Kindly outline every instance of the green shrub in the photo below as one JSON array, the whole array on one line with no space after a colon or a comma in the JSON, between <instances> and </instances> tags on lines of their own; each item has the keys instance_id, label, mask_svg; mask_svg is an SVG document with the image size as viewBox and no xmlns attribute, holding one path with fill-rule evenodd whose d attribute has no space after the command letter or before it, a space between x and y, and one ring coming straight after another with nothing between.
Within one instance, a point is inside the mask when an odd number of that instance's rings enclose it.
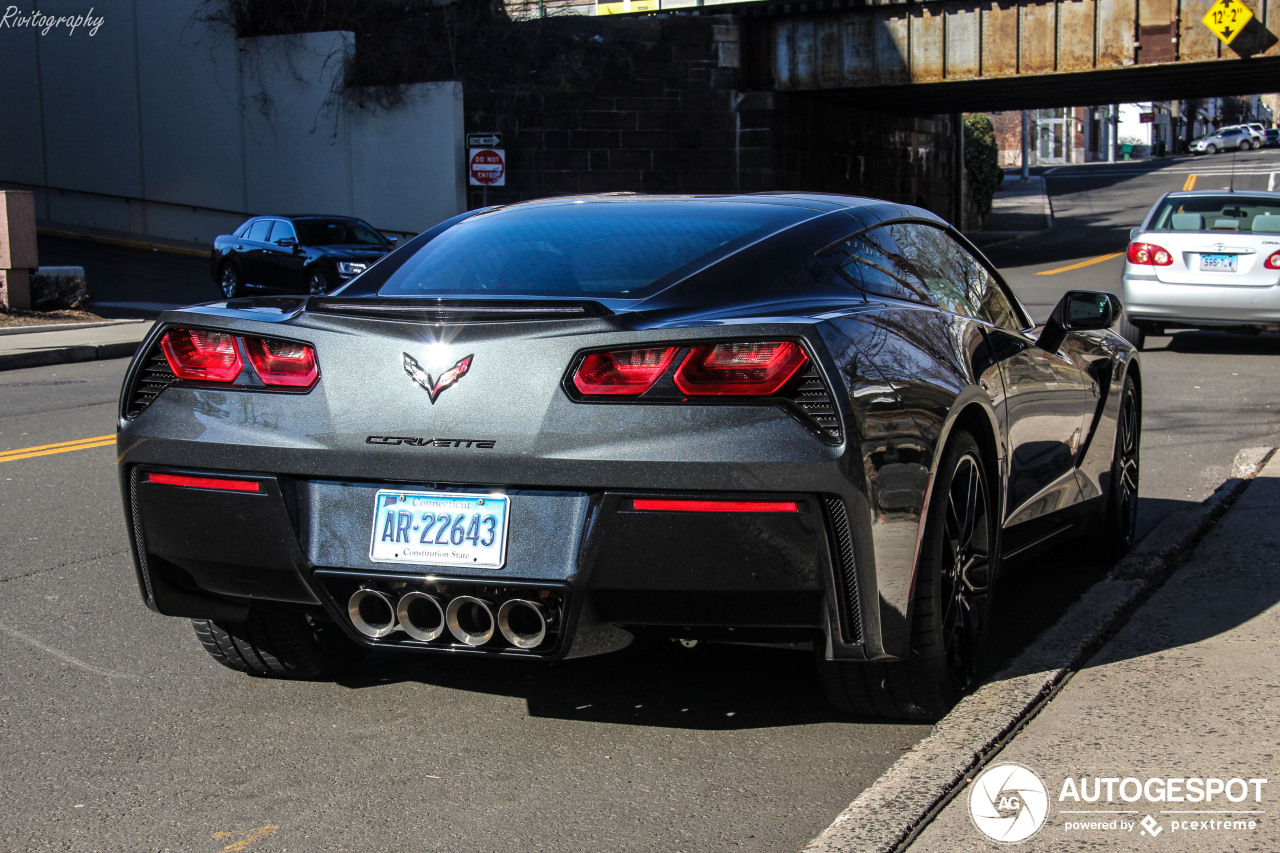
<instances>
[{"instance_id":1,"label":"green shrub","mask_svg":"<svg viewBox=\"0 0 1280 853\"><path fill-rule=\"evenodd\" d=\"M964 154L968 193L971 201L980 216L984 219L990 211L994 194L1003 177L1003 173L998 164L998 146L992 121L985 113L964 114Z\"/></svg>"}]
</instances>

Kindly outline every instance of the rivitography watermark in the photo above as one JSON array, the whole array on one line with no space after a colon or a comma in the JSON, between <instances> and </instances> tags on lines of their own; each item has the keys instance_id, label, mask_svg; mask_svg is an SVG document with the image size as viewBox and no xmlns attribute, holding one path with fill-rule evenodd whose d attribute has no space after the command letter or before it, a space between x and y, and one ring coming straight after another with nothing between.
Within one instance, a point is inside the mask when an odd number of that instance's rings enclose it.
<instances>
[{"instance_id":1,"label":"rivitography watermark","mask_svg":"<svg viewBox=\"0 0 1280 853\"><path fill-rule=\"evenodd\" d=\"M91 37L96 35L99 29L105 22L105 16L94 16L93 6L84 14L58 16L45 14L37 10L24 12L18 6L8 5L0 17L0 29L35 29L44 37L56 30L66 30L68 35L73 36L77 30L85 29Z\"/></svg>"}]
</instances>

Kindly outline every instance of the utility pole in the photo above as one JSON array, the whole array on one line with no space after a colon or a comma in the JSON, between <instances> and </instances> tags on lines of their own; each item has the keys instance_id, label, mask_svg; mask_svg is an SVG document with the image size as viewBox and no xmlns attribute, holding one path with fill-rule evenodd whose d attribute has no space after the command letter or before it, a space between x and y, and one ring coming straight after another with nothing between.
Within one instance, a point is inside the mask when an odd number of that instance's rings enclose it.
<instances>
[{"instance_id":1,"label":"utility pole","mask_svg":"<svg viewBox=\"0 0 1280 853\"><path fill-rule=\"evenodd\" d=\"M1021 111L1021 171L1020 180L1024 182L1028 181L1030 176L1029 172L1030 162L1030 125L1029 112L1025 109Z\"/></svg>"}]
</instances>

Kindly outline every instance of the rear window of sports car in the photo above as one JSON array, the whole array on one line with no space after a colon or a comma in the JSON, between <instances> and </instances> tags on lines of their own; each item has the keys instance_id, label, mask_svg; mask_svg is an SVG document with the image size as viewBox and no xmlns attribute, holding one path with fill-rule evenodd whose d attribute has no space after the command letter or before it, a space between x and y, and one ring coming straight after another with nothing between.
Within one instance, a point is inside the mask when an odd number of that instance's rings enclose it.
<instances>
[{"instance_id":1,"label":"rear window of sports car","mask_svg":"<svg viewBox=\"0 0 1280 853\"><path fill-rule=\"evenodd\" d=\"M696 270L702 264L815 215L815 211L783 205L700 201L574 201L561 204L506 208L474 216L440 233L394 271L378 292L383 296L489 295L522 294L640 298Z\"/></svg>"}]
</instances>

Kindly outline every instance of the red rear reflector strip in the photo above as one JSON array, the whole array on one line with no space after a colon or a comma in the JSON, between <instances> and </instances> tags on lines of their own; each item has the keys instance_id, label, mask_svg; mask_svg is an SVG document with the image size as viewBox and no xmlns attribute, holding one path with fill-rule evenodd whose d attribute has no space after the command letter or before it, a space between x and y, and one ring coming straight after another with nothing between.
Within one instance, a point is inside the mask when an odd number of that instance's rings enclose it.
<instances>
[{"instance_id":1,"label":"red rear reflector strip","mask_svg":"<svg viewBox=\"0 0 1280 853\"><path fill-rule=\"evenodd\" d=\"M798 512L798 504L793 501L736 501L702 500L650 499L633 499L633 509L638 510L687 512L741 512L764 513Z\"/></svg>"},{"instance_id":2,"label":"red rear reflector strip","mask_svg":"<svg viewBox=\"0 0 1280 853\"><path fill-rule=\"evenodd\" d=\"M243 492L260 492L260 483L256 481L236 480L230 479L166 474L153 472L148 474L148 481L152 483L188 487Z\"/></svg>"}]
</instances>

